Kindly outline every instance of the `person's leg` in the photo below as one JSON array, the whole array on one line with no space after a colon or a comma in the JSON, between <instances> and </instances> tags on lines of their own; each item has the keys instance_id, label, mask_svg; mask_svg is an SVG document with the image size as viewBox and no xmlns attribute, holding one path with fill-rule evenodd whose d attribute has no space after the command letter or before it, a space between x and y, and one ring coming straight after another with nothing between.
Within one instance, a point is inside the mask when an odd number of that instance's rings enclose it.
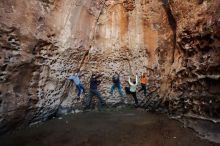
<instances>
[{"instance_id":1,"label":"person's leg","mask_svg":"<svg viewBox=\"0 0 220 146\"><path fill-rule=\"evenodd\" d=\"M92 98L94 95L94 94L90 89L88 97L86 104L86 107L84 108L89 109L90 108L92 100Z\"/></svg>"},{"instance_id":2,"label":"person's leg","mask_svg":"<svg viewBox=\"0 0 220 146\"><path fill-rule=\"evenodd\" d=\"M144 95L146 96L146 86L147 85L143 84Z\"/></svg>"},{"instance_id":3,"label":"person's leg","mask_svg":"<svg viewBox=\"0 0 220 146\"><path fill-rule=\"evenodd\" d=\"M105 104L103 99L100 93L96 90L97 91L94 91L96 96L98 97L99 101L99 110L103 109L102 108L102 104L103 106Z\"/></svg>"},{"instance_id":4,"label":"person's leg","mask_svg":"<svg viewBox=\"0 0 220 146\"><path fill-rule=\"evenodd\" d=\"M143 85L145 84L141 84L141 89L137 92L139 92L143 90L144 90L144 86Z\"/></svg>"},{"instance_id":5,"label":"person's leg","mask_svg":"<svg viewBox=\"0 0 220 146\"><path fill-rule=\"evenodd\" d=\"M134 99L136 105L138 105L138 100L136 94L136 92L131 92L132 95Z\"/></svg>"},{"instance_id":6,"label":"person's leg","mask_svg":"<svg viewBox=\"0 0 220 146\"><path fill-rule=\"evenodd\" d=\"M111 88L110 93L112 96L115 86L114 82Z\"/></svg>"},{"instance_id":7,"label":"person's leg","mask_svg":"<svg viewBox=\"0 0 220 146\"><path fill-rule=\"evenodd\" d=\"M143 90L142 84L141 87L138 91L139 92Z\"/></svg>"},{"instance_id":8,"label":"person's leg","mask_svg":"<svg viewBox=\"0 0 220 146\"><path fill-rule=\"evenodd\" d=\"M77 91L78 89L77 95L79 99L81 92L81 90L80 85L76 85Z\"/></svg>"},{"instance_id":9,"label":"person's leg","mask_svg":"<svg viewBox=\"0 0 220 146\"><path fill-rule=\"evenodd\" d=\"M130 89L129 87L125 87L125 90L126 94L131 94Z\"/></svg>"},{"instance_id":10,"label":"person's leg","mask_svg":"<svg viewBox=\"0 0 220 146\"><path fill-rule=\"evenodd\" d=\"M81 84L79 84L80 87L83 91L85 94L85 89L83 85Z\"/></svg>"},{"instance_id":11,"label":"person's leg","mask_svg":"<svg viewBox=\"0 0 220 146\"><path fill-rule=\"evenodd\" d=\"M120 96L124 96L122 90L121 84L120 84L117 86Z\"/></svg>"}]
</instances>

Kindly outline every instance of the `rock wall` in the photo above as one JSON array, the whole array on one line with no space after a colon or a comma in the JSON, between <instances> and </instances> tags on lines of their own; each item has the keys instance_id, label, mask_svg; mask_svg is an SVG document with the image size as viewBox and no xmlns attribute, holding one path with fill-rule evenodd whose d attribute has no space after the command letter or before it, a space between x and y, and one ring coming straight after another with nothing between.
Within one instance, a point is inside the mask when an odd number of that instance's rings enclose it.
<instances>
[{"instance_id":1,"label":"rock wall","mask_svg":"<svg viewBox=\"0 0 220 146\"><path fill-rule=\"evenodd\" d=\"M82 102L75 99L75 88L66 78L80 68L82 81L88 92L89 84L89 77L94 70L104 74L100 88L102 94L109 105L121 103L133 103L132 97L120 97L116 91L113 97L108 94L111 86L111 77L115 71L120 72L123 86L125 86L129 74L133 77L136 73L140 76L141 72L146 72L149 78L148 87L148 97L144 97L141 93L137 94L143 108L160 108L167 109L171 113L180 114L190 112L209 117L220 117L220 61L219 57L220 53L220 19L220 2L216 0L191 0L187 1L173 0L67 0L36 0L30 1L0 0L0 66L1 70L0 77L0 130L4 131L22 124L26 124L47 119L58 112L63 113L82 108Z\"/></svg>"}]
</instances>

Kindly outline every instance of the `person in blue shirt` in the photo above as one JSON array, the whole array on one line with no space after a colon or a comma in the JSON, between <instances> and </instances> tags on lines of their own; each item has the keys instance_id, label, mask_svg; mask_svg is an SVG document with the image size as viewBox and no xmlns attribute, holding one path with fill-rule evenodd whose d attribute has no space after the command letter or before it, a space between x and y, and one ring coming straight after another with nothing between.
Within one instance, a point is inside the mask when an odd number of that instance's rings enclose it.
<instances>
[{"instance_id":1,"label":"person in blue shirt","mask_svg":"<svg viewBox=\"0 0 220 146\"><path fill-rule=\"evenodd\" d=\"M115 88L115 87L118 88L118 93L119 91L120 96L124 96L123 95L122 89L120 81L120 76L116 71L112 78L113 85L112 85L110 93L112 95Z\"/></svg>"},{"instance_id":2,"label":"person in blue shirt","mask_svg":"<svg viewBox=\"0 0 220 146\"><path fill-rule=\"evenodd\" d=\"M88 103L87 101L85 108L83 109L90 109L91 104L92 100L93 95L94 96L97 96L99 100L99 110L101 110L102 106L102 105L106 104L105 103L101 95L97 89L98 85L102 82L101 81L97 79L104 75L101 74L97 75L98 74L92 73L92 75L90 79L90 89L88 97Z\"/></svg>"},{"instance_id":3,"label":"person in blue shirt","mask_svg":"<svg viewBox=\"0 0 220 146\"><path fill-rule=\"evenodd\" d=\"M79 97L77 99L79 100L80 99L81 91L82 91L82 89L85 94L85 89L81 83L79 76L79 73L75 73L75 74L70 76L69 78L68 76L68 79L73 81L76 86L76 88L78 91L77 96Z\"/></svg>"}]
</instances>

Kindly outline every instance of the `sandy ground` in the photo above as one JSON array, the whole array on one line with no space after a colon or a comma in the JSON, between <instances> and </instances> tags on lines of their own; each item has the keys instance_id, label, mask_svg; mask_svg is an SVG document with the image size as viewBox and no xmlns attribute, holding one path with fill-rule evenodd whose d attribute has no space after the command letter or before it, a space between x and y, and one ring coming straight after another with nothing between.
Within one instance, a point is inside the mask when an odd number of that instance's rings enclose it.
<instances>
[{"instance_id":1,"label":"sandy ground","mask_svg":"<svg viewBox=\"0 0 220 146\"><path fill-rule=\"evenodd\" d=\"M196 133L192 130L188 128L184 128L182 123L169 119L167 116L159 114L154 114L143 111L132 109L134 110L118 111L90 112L82 113L75 115L70 115L66 116L61 119L53 119L45 123L39 124L26 129L18 130L0 137L0 145L3 146L70 146L220 146L220 144L212 143L206 140L203 140L196 136Z\"/></svg>"}]
</instances>

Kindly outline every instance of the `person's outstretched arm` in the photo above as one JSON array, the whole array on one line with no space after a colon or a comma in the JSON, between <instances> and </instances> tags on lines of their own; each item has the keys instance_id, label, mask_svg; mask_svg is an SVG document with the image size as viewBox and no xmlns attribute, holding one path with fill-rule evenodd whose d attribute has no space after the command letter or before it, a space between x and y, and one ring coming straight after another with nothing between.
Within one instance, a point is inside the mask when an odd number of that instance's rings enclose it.
<instances>
[{"instance_id":1,"label":"person's outstretched arm","mask_svg":"<svg viewBox=\"0 0 220 146\"><path fill-rule=\"evenodd\" d=\"M132 85L134 84L130 81L130 77L129 75L128 83L131 85Z\"/></svg>"},{"instance_id":2,"label":"person's outstretched arm","mask_svg":"<svg viewBox=\"0 0 220 146\"><path fill-rule=\"evenodd\" d=\"M73 77L72 75L67 78L69 80L73 80L74 79L74 75Z\"/></svg>"}]
</instances>

